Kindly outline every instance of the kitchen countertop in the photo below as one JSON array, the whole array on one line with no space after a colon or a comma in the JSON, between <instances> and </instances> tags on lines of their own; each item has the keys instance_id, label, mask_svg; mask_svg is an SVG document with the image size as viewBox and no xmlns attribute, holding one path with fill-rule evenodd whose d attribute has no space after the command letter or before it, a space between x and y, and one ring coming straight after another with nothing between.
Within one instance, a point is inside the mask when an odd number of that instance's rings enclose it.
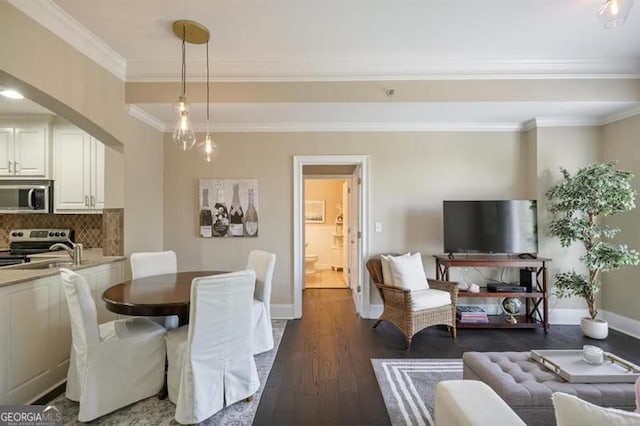
<instances>
[{"instance_id":1,"label":"kitchen countertop","mask_svg":"<svg viewBox=\"0 0 640 426\"><path fill-rule=\"evenodd\" d=\"M59 274L59 268L35 269L19 269L27 265L45 263L54 261L65 262L70 262L72 258L64 252L56 251L58 252L49 252L30 256L32 262L25 264L13 265L0 268L0 287L2 287L36 279ZM101 248L85 249L83 252L83 257L80 265L68 266L68 269L77 270L125 260L127 256L103 256Z\"/></svg>"}]
</instances>

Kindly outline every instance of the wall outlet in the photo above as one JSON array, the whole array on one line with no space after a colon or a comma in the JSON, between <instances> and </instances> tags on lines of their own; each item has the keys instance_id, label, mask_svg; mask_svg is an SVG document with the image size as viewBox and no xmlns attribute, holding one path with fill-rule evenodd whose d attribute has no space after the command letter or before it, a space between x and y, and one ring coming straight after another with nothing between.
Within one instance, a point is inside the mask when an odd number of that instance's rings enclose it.
<instances>
[{"instance_id":1,"label":"wall outlet","mask_svg":"<svg viewBox=\"0 0 640 426\"><path fill-rule=\"evenodd\" d=\"M382 232L382 223L380 222L376 222L375 225L375 232Z\"/></svg>"}]
</instances>

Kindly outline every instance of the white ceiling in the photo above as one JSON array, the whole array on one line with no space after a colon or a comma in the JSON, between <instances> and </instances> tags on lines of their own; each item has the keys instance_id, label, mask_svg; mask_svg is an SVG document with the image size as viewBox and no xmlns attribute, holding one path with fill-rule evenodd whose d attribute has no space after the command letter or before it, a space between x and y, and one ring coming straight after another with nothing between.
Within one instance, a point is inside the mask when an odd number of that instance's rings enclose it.
<instances>
[{"instance_id":1,"label":"white ceiling","mask_svg":"<svg viewBox=\"0 0 640 426\"><path fill-rule=\"evenodd\" d=\"M180 42L170 30L175 19L193 19L207 26L213 35L210 47L213 81L308 81L469 78L636 78L640 76L640 4L635 5L624 27L607 32L594 15L602 0L233 0L35 0L31 1L9 0L15 5L126 81L177 81L180 75ZM612 114L624 114L624 110L638 107L637 103L609 102L508 102L478 103L462 102L436 103L246 104L216 104L214 97L212 111L214 129L334 129L343 127L381 129L405 126L409 130L476 125L513 127L537 117L603 122ZM140 104L133 107L134 114L159 128L171 128L175 118L170 105ZM187 45L187 69L189 82L204 78L204 46ZM204 126L204 104L194 104L191 115L198 127Z\"/></svg>"}]
</instances>

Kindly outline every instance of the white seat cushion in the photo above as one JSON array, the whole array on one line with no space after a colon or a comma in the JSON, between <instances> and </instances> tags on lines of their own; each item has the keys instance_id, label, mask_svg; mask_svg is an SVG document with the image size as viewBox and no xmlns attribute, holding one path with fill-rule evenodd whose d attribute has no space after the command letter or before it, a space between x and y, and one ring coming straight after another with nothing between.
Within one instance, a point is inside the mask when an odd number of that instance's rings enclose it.
<instances>
[{"instance_id":1,"label":"white seat cushion","mask_svg":"<svg viewBox=\"0 0 640 426\"><path fill-rule=\"evenodd\" d=\"M389 257L389 264L395 287L412 290L420 290L429 288L423 266L421 254L418 252L412 255L408 256Z\"/></svg>"},{"instance_id":2,"label":"white seat cushion","mask_svg":"<svg viewBox=\"0 0 640 426\"><path fill-rule=\"evenodd\" d=\"M415 291L412 292L412 311L418 311L426 309L439 307L451 304L451 296L449 292L435 289L425 289L427 290Z\"/></svg>"},{"instance_id":3,"label":"white seat cushion","mask_svg":"<svg viewBox=\"0 0 640 426\"><path fill-rule=\"evenodd\" d=\"M626 426L636 426L640 424L640 414L612 408L606 408L584 401L577 397L572 395L560 392L557 392L552 395L553 404L556 417L557 426L572 426L576 425L585 426L607 425Z\"/></svg>"}]
</instances>

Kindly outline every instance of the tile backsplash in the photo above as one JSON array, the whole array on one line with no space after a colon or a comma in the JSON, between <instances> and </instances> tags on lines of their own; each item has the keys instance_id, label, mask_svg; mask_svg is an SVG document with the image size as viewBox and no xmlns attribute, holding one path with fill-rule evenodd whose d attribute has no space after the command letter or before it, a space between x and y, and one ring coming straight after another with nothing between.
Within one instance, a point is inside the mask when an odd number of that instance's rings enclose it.
<instances>
[{"instance_id":1,"label":"tile backsplash","mask_svg":"<svg viewBox=\"0 0 640 426\"><path fill-rule=\"evenodd\" d=\"M121 208L106 208L103 209L102 222L102 240L103 256L113 256L124 255L124 210Z\"/></svg>"},{"instance_id":2,"label":"tile backsplash","mask_svg":"<svg viewBox=\"0 0 640 426\"><path fill-rule=\"evenodd\" d=\"M62 215L54 214L0 214L0 248L8 248L9 244L9 232L11 229L38 228L66 228L75 230L75 241L83 244L85 248L97 248L102 247L102 242L103 236L102 229L103 221L102 214L66 214Z\"/></svg>"}]
</instances>

